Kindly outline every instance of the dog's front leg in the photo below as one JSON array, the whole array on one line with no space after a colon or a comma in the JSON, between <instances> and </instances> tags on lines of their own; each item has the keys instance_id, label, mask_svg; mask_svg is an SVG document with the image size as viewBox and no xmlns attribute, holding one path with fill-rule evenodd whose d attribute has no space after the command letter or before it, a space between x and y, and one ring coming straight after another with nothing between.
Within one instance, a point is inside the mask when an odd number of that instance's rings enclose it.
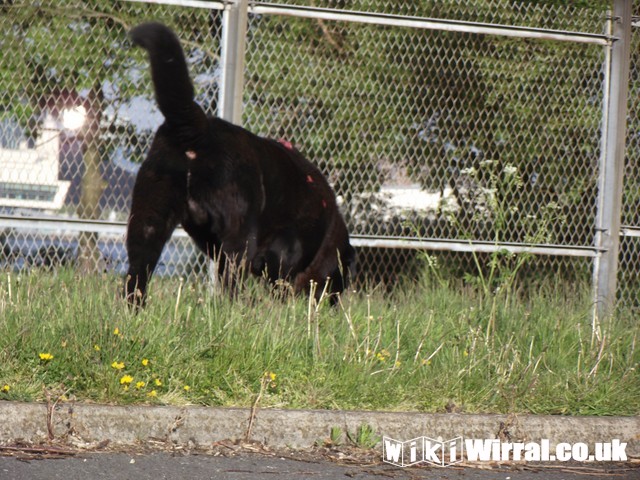
<instances>
[{"instance_id":1,"label":"dog's front leg","mask_svg":"<svg viewBox=\"0 0 640 480\"><path fill-rule=\"evenodd\" d=\"M153 162L143 164L137 178L132 199L132 205L127 230L126 245L129 261L129 267L124 289L124 295L130 305L138 307L144 305L148 282L156 266L165 245L181 218L185 195L183 187L174 174L162 173L153 168Z\"/></svg>"}]
</instances>

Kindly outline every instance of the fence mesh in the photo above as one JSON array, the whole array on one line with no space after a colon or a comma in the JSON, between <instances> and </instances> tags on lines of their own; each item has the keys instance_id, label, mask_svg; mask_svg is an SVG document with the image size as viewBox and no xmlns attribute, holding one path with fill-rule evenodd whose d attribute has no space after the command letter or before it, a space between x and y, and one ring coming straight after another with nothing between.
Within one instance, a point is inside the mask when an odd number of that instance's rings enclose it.
<instances>
[{"instance_id":1,"label":"fence mesh","mask_svg":"<svg viewBox=\"0 0 640 480\"><path fill-rule=\"evenodd\" d=\"M267 135L289 139L322 167L345 202L345 212L353 233L362 234L580 245L592 243L602 104L602 47L534 42L491 38L475 35L407 29L265 16L251 19L249 36L245 111L247 127Z\"/></svg>"},{"instance_id":2,"label":"fence mesh","mask_svg":"<svg viewBox=\"0 0 640 480\"><path fill-rule=\"evenodd\" d=\"M217 108L220 31L219 12L165 6L99 1L55 1L32 6L30 2L3 2L0 8L0 27L4 33L0 43L1 100L0 111L0 212L10 217L126 221L135 177L156 129L163 121L153 99L146 58L140 49L132 49L127 40L127 31L140 22L153 19L166 23L179 32L188 52L200 103L209 113L215 113ZM121 232L99 235L94 232L72 233L54 229L47 232L30 223L29 227L1 231L4 265L19 268L41 265L77 265L88 270L105 269L125 273L127 260ZM202 261L186 239L174 238L163 253L157 273L184 274L200 270Z\"/></svg>"},{"instance_id":3,"label":"fence mesh","mask_svg":"<svg viewBox=\"0 0 640 480\"><path fill-rule=\"evenodd\" d=\"M621 303L629 307L638 308L640 304L638 300L640 264L640 197L638 193L640 189L640 112L637 101L640 95L640 32L637 28L633 28L632 33L627 125L626 158L623 197L622 219L623 231L629 234L622 239L620 250L620 268L618 276L618 292ZM635 5L634 15L640 14L640 5Z\"/></svg>"},{"instance_id":4,"label":"fence mesh","mask_svg":"<svg viewBox=\"0 0 640 480\"><path fill-rule=\"evenodd\" d=\"M244 125L254 132L290 141L323 169L339 196L341 208L353 234L573 246L589 246L593 243L602 116L604 47L599 46L268 15L249 15L244 94ZM61 0L32 3L17 1L0 3L0 93L0 213L5 217L126 221L130 196L137 169L162 118L153 100L146 58L141 50L129 48L126 32L139 22L154 19L170 25L184 43L199 102L211 115L217 112L222 12L213 10L127 2ZM605 7L564 5L560 2L517 2L498 0L397 2L386 0L317 0L313 5L321 7L595 33L602 33L606 18ZM70 264L122 272L127 268L122 229L109 234L38 228L36 224L4 228L0 225L4 268ZM397 275L425 267L425 256L418 251L361 248L358 263L363 276L392 283ZM159 273L186 275L202 271L204 263L187 238L175 237L164 251ZM534 264L541 270L590 280L589 259L541 256ZM452 272L473 268L464 254L437 254ZM633 188L626 188L628 205L634 204ZM629 176L635 179L634 162L629 161ZM283 3L305 5L309 2L289 1ZM624 257L625 269L634 266Z\"/></svg>"}]
</instances>

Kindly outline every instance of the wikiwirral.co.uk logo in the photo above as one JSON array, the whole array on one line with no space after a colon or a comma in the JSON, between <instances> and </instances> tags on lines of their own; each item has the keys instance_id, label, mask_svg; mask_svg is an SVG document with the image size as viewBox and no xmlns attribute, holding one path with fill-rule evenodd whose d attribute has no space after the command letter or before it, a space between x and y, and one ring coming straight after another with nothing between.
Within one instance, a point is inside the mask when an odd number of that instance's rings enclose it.
<instances>
[{"instance_id":1,"label":"wikiwirral.co.uk logo","mask_svg":"<svg viewBox=\"0 0 640 480\"><path fill-rule=\"evenodd\" d=\"M538 462L557 461L564 462L572 460L580 462L603 461L627 461L626 449L627 443L614 438L611 442L596 442L591 450L586 443L557 443L553 449L550 440L544 438L539 442L502 442L497 439L465 439L458 437L444 441L423 436L406 441L400 441L387 437L383 437L383 461L398 466L403 467L426 463L445 467L465 460L472 462L481 461L531 461Z\"/></svg>"}]
</instances>

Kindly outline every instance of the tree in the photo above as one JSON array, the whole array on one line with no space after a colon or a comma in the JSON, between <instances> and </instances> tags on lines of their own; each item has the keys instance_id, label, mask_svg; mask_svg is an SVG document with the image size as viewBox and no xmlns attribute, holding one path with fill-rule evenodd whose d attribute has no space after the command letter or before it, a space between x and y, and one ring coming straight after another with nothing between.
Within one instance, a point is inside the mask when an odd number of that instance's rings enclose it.
<instances>
[{"instance_id":1,"label":"tree","mask_svg":"<svg viewBox=\"0 0 640 480\"><path fill-rule=\"evenodd\" d=\"M43 106L58 108L55 103L75 99L87 109L87 120L77 135L82 144L82 164L76 167L75 173L82 176L80 194L74 213L82 219L98 219L103 217L104 167L108 157L116 146L131 142L137 134L128 120L119 119L115 105L128 102L142 91L151 99L148 77L141 72L149 67L141 51L129 49L127 31L144 18L154 17L182 30L191 32L185 43L192 45L207 38L211 30L211 19L207 11L193 13L187 17L181 15L182 10L99 0L88 1L63 0L52 2L11 2L0 7L0 27L3 31L0 88L3 93L0 99L0 116L15 118L34 136ZM79 238L79 259L82 270L93 271L102 269L96 233L82 232ZM200 64L213 65L218 55L202 47ZM148 137L143 136L137 140L148 141Z\"/></svg>"},{"instance_id":2,"label":"tree","mask_svg":"<svg viewBox=\"0 0 640 480\"><path fill-rule=\"evenodd\" d=\"M470 233L478 240L495 240L492 216L476 214L485 207L487 194L468 194L469 187L480 191L495 190L504 170L515 169L522 182L519 188L498 189L494 199L509 208L506 241L529 241L530 217L540 215L540 205L557 205L550 240L587 245L591 240L599 137L602 47L477 35L263 16L252 21L248 65L246 114L248 127L268 135L290 139L315 161L322 164L347 202L359 193L378 190L386 170L406 168L413 180L432 190L453 186L460 208L457 220L458 232L427 220L423 234L434 237ZM591 31L602 28L602 1L559 6L551 2L503 2L475 1L468 5L425 0L394 5L394 13ZM375 220L353 226L357 233L407 233L406 229ZM389 8L385 1L361 0L348 6L354 10L383 11ZM331 0L326 0L318 6L341 7Z\"/></svg>"}]
</instances>

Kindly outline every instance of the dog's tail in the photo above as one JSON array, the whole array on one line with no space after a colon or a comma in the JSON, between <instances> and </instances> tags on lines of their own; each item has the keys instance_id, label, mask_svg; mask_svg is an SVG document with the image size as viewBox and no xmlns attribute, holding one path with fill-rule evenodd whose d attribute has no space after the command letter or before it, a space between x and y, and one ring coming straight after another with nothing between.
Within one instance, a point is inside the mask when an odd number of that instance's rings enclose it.
<instances>
[{"instance_id":1,"label":"dog's tail","mask_svg":"<svg viewBox=\"0 0 640 480\"><path fill-rule=\"evenodd\" d=\"M186 60L178 38L170 29L161 23L150 22L139 25L131 30L129 35L133 43L147 50L150 59L152 76L157 103L167 122L175 133L179 135L185 143L190 143L206 126L206 116L202 109L194 102L194 89L190 79Z\"/></svg>"}]
</instances>

